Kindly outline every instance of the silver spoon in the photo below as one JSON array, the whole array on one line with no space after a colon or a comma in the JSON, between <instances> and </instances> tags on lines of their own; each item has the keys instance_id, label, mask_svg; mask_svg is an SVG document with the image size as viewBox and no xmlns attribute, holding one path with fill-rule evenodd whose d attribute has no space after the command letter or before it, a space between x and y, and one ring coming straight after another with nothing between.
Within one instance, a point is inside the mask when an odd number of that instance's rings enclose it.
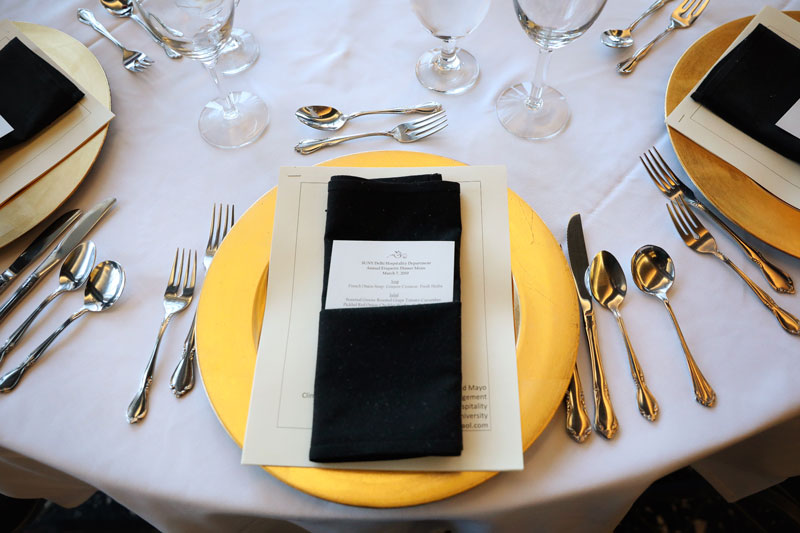
<instances>
[{"instance_id":1,"label":"silver spoon","mask_svg":"<svg viewBox=\"0 0 800 533\"><path fill-rule=\"evenodd\" d=\"M632 46L635 43L631 33L641 20L658 10L671 0L656 0L652 5L625 29L610 29L603 32L601 36L601 42L605 45L614 48L624 48Z\"/></svg>"},{"instance_id":2,"label":"silver spoon","mask_svg":"<svg viewBox=\"0 0 800 533\"><path fill-rule=\"evenodd\" d=\"M167 56L172 59L180 59L182 55L168 46L162 39L155 34L152 30L134 11L133 1L129 0L100 0L101 5L110 13L115 16L122 18L130 18L143 27L155 42L161 46Z\"/></svg>"},{"instance_id":3,"label":"silver spoon","mask_svg":"<svg viewBox=\"0 0 800 533\"><path fill-rule=\"evenodd\" d=\"M81 288L88 278L95 260L96 248L92 240L78 245L67 255L62 264L59 276L59 287L43 300L38 306L7 339L0 349L0 364L4 358L19 342L35 319L47 305L57 297L66 292Z\"/></svg>"},{"instance_id":4,"label":"silver spoon","mask_svg":"<svg viewBox=\"0 0 800 533\"><path fill-rule=\"evenodd\" d=\"M667 292L674 282L675 272L674 263L666 251L656 245L647 245L638 249L634 254L631 261L632 278L639 289L660 299L666 307L671 317L678 335L685 354L691 376L697 402L706 407L711 407L715 402L716 396L714 391L697 366L682 333L667 296Z\"/></svg>"},{"instance_id":5,"label":"silver spoon","mask_svg":"<svg viewBox=\"0 0 800 533\"><path fill-rule=\"evenodd\" d=\"M18 384L24 373L31 366L40 358L47 348L67 326L88 312L100 312L112 306L119 298L123 291L125 283L125 276L124 271L120 265L113 261L105 261L95 266L90 275L85 289L84 304L82 308L73 314L65 321L16 368L0 377L0 392L9 392Z\"/></svg>"},{"instance_id":6,"label":"silver spoon","mask_svg":"<svg viewBox=\"0 0 800 533\"><path fill-rule=\"evenodd\" d=\"M644 375L641 369L626 331L619 309L624 299L627 289L625 274L615 257L610 252L601 251L593 259L591 264L586 273L586 283L595 299L602 306L608 309L614 314L623 336L626 345L632 377L637 388L637 401L640 412L644 418L650 421L654 421L658 414L659 408L655 398L646 386Z\"/></svg>"},{"instance_id":7,"label":"silver spoon","mask_svg":"<svg viewBox=\"0 0 800 533\"><path fill-rule=\"evenodd\" d=\"M396 108L383 110L367 111L345 114L334 108L327 106L322 106L318 105L301 107L294 113L300 122L310 127L320 130L329 131L333 131L341 129L348 120L359 116L375 114L409 114L413 113L428 114L439 112L442 108L441 104L434 102L430 102L409 108Z\"/></svg>"}]
</instances>

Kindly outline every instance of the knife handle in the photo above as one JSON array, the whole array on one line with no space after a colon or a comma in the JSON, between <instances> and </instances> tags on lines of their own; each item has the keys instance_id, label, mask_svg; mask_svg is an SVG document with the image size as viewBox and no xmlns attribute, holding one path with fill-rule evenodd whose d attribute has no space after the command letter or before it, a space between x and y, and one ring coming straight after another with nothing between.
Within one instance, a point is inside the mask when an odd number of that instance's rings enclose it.
<instances>
[{"instance_id":1,"label":"knife handle","mask_svg":"<svg viewBox=\"0 0 800 533\"><path fill-rule=\"evenodd\" d=\"M592 312L584 315L585 327L589 350L592 372L595 407L595 416L594 423L596 431L607 439L613 438L618 428L618 422L613 409L600 355L599 348L596 323Z\"/></svg>"},{"instance_id":2,"label":"knife handle","mask_svg":"<svg viewBox=\"0 0 800 533\"><path fill-rule=\"evenodd\" d=\"M591 424L586 410L584 396L578 371L576 364L573 371L565 397L566 413L566 429L571 438L579 443L584 442L589 436L591 432Z\"/></svg>"},{"instance_id":3,"label":"knife handle","mask_svg":"<svg viewBox=\"0 0 800 533\"><path fill-rule=\"evenodd\" d=\"M0 293L1 295L8 286L13 278L13 274L8 271L0 273Z\"/></svg>"},{"instance_id":4,"label":"knife handle","mask_svg":"<svg viewBox=\"0 0 800 533\"><path fill-rule=\"evenodd\" d=\"M5 319L16 306L35 286L41 278L38 276L30 275L23 283L13 294L11 297L0 306L0 324Z\"/></svg>"}]
</instances>

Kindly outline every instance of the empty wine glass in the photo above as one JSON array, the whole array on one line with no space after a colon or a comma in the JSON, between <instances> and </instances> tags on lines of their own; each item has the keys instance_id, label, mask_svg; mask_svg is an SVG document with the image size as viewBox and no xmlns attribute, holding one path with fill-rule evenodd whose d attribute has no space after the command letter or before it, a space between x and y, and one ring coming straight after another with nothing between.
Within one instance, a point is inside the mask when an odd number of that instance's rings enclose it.
<instances>
[{"instance_id":1,"label":"empty wine glass","mask_svg":"<svg viewBox=\"0 0 800 533\"><path fill-rule=\"evenodd\" d=\"M443 41L442 47L429 50L420 57L416 65L416 73L419 81L426 88L448 94L462 93L474 85L479 75L479 66L474 56L465 50L457 48L456 43L458 39L471 33L482 21L489 9L490 0L411 0L412 7L418 19L433 35Z\"/></svg>"},{"instance_id":2,"label":"empty wine glass","mask_svg":"<svg viewBox=\"0 0 800 533\"><path fill-rule=\"evenodd\" d=\"M219 71L226 75L234 75L247 69L255 63L259 56L260 52L260 47L258 42L255 38L252 33L242 28L234 27L231 32L231 37L220 53L217 65ZM235 2L237 9L240 1L236 0Z\"/></svg>"},{"instance_id":3,"label":"empty wine glass","mask_svg":"<svg viewBox=\"0 0 800 533\"><path fill-rule=\"evenodd\" d=\"M171 48L190 58L201 62L209 72L219 93L219 97L207 103L200 115L198 123L201 135L208 143L221 148L236 148L252 143L262 134L268 123L267 107L259 97L247 91L222 92L217 71L217 62L220 52L230 39L235 5L234 0L132 0L140 10L142 17L155 34Z\"/></svg>"},{"instance_id":4,"label":"empty wine glass","mask_svg":"<svg viewBox=\"0 0 800 533\"><path fill-rule=\"evenodd\" d=\"M520 137L533 140L550 138L561 132L569 121L570 111L565 98L561 93L545 84L546 73L553 50L564 46L580 36L593 24L607 0L513 0L518 20L526 34L540 47L533 83L518 83L507 89L497 98L496 107L499 120L508 131Z\"/></svg>"}]
</instances>

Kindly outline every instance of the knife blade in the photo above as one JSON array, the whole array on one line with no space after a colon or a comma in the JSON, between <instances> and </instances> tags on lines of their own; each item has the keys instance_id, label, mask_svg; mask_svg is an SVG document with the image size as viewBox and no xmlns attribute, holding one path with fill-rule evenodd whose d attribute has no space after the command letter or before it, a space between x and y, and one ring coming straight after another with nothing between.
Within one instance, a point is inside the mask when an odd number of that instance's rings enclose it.
<instances>
[{"instance_id":1,"label":"knife blade","mask_svg":"<svg viewBox=\"0 0 800 533\"><path fill-rule=\"evenodd\" d=\"M96 224L111 208L116 201L116 198L109 198L96 205L80 218L56 247L37 267L25 280L9 299L0 306L0 323L4 320L16 306L57 263L64 259L75 246L80 243Z\"/></svg>"},{"instance_id":2,"label":"knife blade","mask_svg":"<svg viewBox=\"0 0 800 533\"><path fill-rule=\"evenodd\" d=\"M574 214L570 219L567 231L567 243L570 265L572 270L582 314L589 350L592 371L595 412L594 424L597 431L607 439L612 439L618 428L618 423L611 402L606 381L599 349L596 324L592 307L592 301L585 283L585 275L588 268L588 260L580 214Z\"/></svg>"},{"instance_id":3,"label":"knife blade","mask_svg":"<svg viewBox=\"0 0 800 533\"><path fill-rule=\"evenodd\" d=\"M63 214L55 220L36 237L33 241L5 271L0 274L0 295L7 288L12 280L23 270L41 255L75 220L82 212L78 209L74 209Z\"/></svg>"}]
</instances>

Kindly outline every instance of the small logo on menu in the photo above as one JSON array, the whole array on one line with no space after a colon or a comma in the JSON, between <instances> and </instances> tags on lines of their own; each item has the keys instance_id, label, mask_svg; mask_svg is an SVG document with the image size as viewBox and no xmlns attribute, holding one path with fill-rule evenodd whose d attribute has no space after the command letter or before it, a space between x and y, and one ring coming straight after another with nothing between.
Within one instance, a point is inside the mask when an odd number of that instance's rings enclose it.
<instances>
[{"instance_id":1,"label":"small logo on menu","mask_svg":"<svg viewBox=\"0 0 800 533\"><path fill-rule=\"evenodd\" d=\"M386 257L392 257L398 259L403 259L407 258L407 254L399 250L396 250L391 254Z\"/></svg>"}]
</instances>

